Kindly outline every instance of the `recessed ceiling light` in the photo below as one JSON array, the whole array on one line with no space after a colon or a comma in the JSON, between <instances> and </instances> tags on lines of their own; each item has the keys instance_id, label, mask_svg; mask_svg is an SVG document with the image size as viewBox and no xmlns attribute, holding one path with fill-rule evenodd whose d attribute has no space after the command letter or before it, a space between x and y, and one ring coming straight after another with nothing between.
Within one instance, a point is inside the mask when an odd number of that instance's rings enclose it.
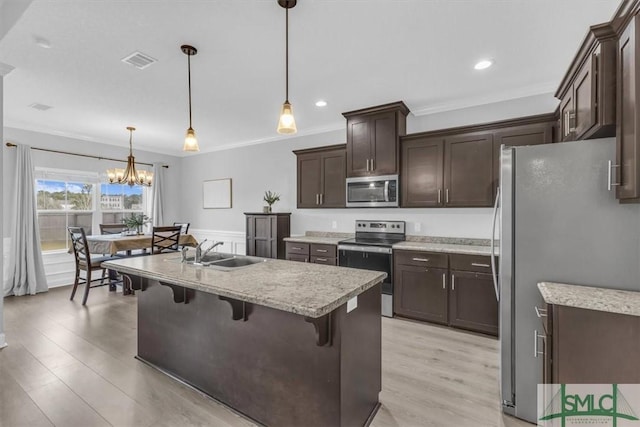
<instances>
[{"instance_id":1,"label":"recessed ceiling light","mask_svg":"<svg viewBox=\"0 0 640 427\"><path fill-rule=\"evenodd\" d=\"M474 69L477 70L482 70L490 67L493 65L493 61L491 60L482 60L475 64Z\"/></svg>"},{"instance_id":2,"label":"recessed ceiling light","mask_svg":"<svg viewBox=\"0 0 640 427\"><path fill-rule=\"evenodd\" d=\"M323 107L327 106L327 102L323 100L319 100L314 104L318 107Z\"/></svg>"},{"instance_id":3,"label":"recessed ceiling light","mask_svg":"<svg viewBox=\"0 0 640 427\"><path fill-rule=\"evenodd\" d=\"M54 107L47 105L39 103L33 103L29 105L29 107L40 111L46 111Z\"/></svg>"}]
</instances>

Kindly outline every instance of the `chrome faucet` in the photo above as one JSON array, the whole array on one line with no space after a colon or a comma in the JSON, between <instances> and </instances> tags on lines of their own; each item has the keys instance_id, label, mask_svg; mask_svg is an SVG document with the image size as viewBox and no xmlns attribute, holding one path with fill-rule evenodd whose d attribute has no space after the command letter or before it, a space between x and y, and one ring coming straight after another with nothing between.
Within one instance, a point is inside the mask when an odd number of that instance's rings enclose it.
<instances>
[{"instance_id":1,"label":"chrome faucet","mask_svg":"<svg viewBox=\"0 0 640 427\"><path fill-rule=\"evenodd\" d=\"M203 241L198 244L196 248L196 252L194 262L194 264L201 264L201 261L203 257L207 255L210 251L216 247L224 244L225 243L221 241L217 242L214 242L214 244L205 250L203 254L202 249L202 244L208 240L204 239Z\"/></svg>"}]
</instances>

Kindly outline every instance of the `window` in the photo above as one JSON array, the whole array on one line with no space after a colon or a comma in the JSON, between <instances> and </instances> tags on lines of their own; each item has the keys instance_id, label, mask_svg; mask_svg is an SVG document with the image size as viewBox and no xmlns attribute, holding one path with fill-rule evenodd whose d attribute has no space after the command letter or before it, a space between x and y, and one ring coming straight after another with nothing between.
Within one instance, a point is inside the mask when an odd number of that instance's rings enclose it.
<instances>
[{"instance_id":1,"label":"window","mask_svg":"<svg viewBox=\"0 0 640 427\"><path fill-rule=\"evenodd\" d=\"M79 226L84 228L87 235L92 233L95 185L87 182L68 182L52 180L36 179L36 195L41 245L43 251L55 250L68 248L68 239L67 226Z\"/></svg>"},{"instance_id":2,"label":"window","mask_svg":"<svg viewBox=\"0 0 640 427\"><path fill-rule=\"evenodd\" d=\"M35 175L36 179L35 186L41 246L43 251L68 250L69 244L67 227L74 226L83 227L87 235L99 233L99 223L121 223L124 216L133 213L148 214L148 187L105 183L97 173L36 168Z\"/></svg>"},{"instance_id":3,"label":"window","mask_svg":"<svg viewBox=\"0 0 640 427\"><path fill-rule=\"evenodd\" d=\"M125 184L103 184L100 185L100 208L102 212L102 219L101 223L109 223L107 224L121 223L125 215L132 213L144 213L145 202L145 190L142 185L129 186Z\"/></svg>"}]
</instances>

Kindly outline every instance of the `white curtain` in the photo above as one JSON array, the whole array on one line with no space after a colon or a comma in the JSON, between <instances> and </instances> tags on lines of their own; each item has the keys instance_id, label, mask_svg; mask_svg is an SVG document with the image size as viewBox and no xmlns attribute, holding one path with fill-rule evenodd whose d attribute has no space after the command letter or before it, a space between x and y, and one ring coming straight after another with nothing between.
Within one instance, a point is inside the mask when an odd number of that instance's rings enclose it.
<instances>
[{"instance_id":1,"label":"white curtain","mask_svg":"<svg viewBox=\"0 0 640 427\"><path fill-rule=\"evenodd\" d=\"M154 163L153 168L152 198L151 217L153 225L158 226L166 225L164 222L163 212L164 200L164 172L165 168L159 163Z\"/></svg>"},{"instance_id":2,"label":"white curtain","mask_svg":"<svg viewBox=\"0 0 640 427\"><path fill-rule=\"evenodd\" d=\"M18 296L48 291L48 287L45 275L40 242L32 161L30 147L25 145L18 145L16 163L16 185L11 207L13 211L12 219L11 248L9 258L8 281L5 286L4 296L14 295Z\"/></svg>"}]
</instances>

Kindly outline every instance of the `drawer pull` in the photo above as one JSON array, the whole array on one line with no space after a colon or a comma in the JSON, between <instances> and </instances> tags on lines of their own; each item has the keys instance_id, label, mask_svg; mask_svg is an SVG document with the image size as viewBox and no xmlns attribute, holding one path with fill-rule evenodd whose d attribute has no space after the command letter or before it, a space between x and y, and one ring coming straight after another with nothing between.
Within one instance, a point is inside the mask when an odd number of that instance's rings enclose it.
<instances>
[{"instance_id":1,"label":"drawer pull","mask_svg":"<svg viewBox=\"0 0 640 427\"><path fill-rule=\"evenodd\" d=\"M473 263L470 265L477 267L481 267L490 268L490 265L489 264L477 263Z\"/></svg>"},{"instance_id":2,"label":"drawer pull","mask_svg":"<svg viewBox=\"0 0 640 427\"><path fill-rule=\"evenodd\" d=\"M442 286L443 290L446 289L446 273L443 273L442 276Z\"/></svg>"},{"instance_id":3,"label":"drawer pull","mask_svg":"<svg viewBox=\"0 0 640 427\"><path fill-rule=\"evenodd\" d=\"M451 290L454 291L455 291L455 276L453 273L451 276L452 285Z\"/></svg>"},{"instance_id":4,"label":"drawer pull","mask_svg":"<svg viewBox=\"0 0 640 427\"><path fill-rule=\"evenodd\" d=\"M537 316L538 318L547 317L547 310L545 309L540 308L536 306L534 308Z\"/></svg>"},{"instance_id":5,"label":"drawer pull","mask_svg":"<svg viewBox=\"0 0 640 427\"><path fill-rule=\"evenodd\" d=\"M292 247L293 250L302 250L302 248L300 247Z\"/></svg>"},{"instance_id":6,"label":"drawer pull","mask_svg":"<svg viewBox=\"0 0 640 427\"><path fill-rule=\"evenodd\" d=\"M426 258L412 258L413 261L423 262L427 262L430 260Z\"/></svg>"},{"instance_id":7,"label":"drawer pull","mask_svg":"<svg viewBox=\"0 0 640 427\"><path fill-rule=\"evenodd\" d=\"M317 261L326 262L327 262L327 259L325 258L316 258Z\"/></svg>"},{"instance_id":8,"label":"drawer pull","mask_svg":"<svg viewBox=\"0 0 640 427\"><path fill-rule=\"evenodd\" d=\"M321 253L326 253L329 251L322 249L317 249L314 251Z\"/></svg>"}]
</instances>

